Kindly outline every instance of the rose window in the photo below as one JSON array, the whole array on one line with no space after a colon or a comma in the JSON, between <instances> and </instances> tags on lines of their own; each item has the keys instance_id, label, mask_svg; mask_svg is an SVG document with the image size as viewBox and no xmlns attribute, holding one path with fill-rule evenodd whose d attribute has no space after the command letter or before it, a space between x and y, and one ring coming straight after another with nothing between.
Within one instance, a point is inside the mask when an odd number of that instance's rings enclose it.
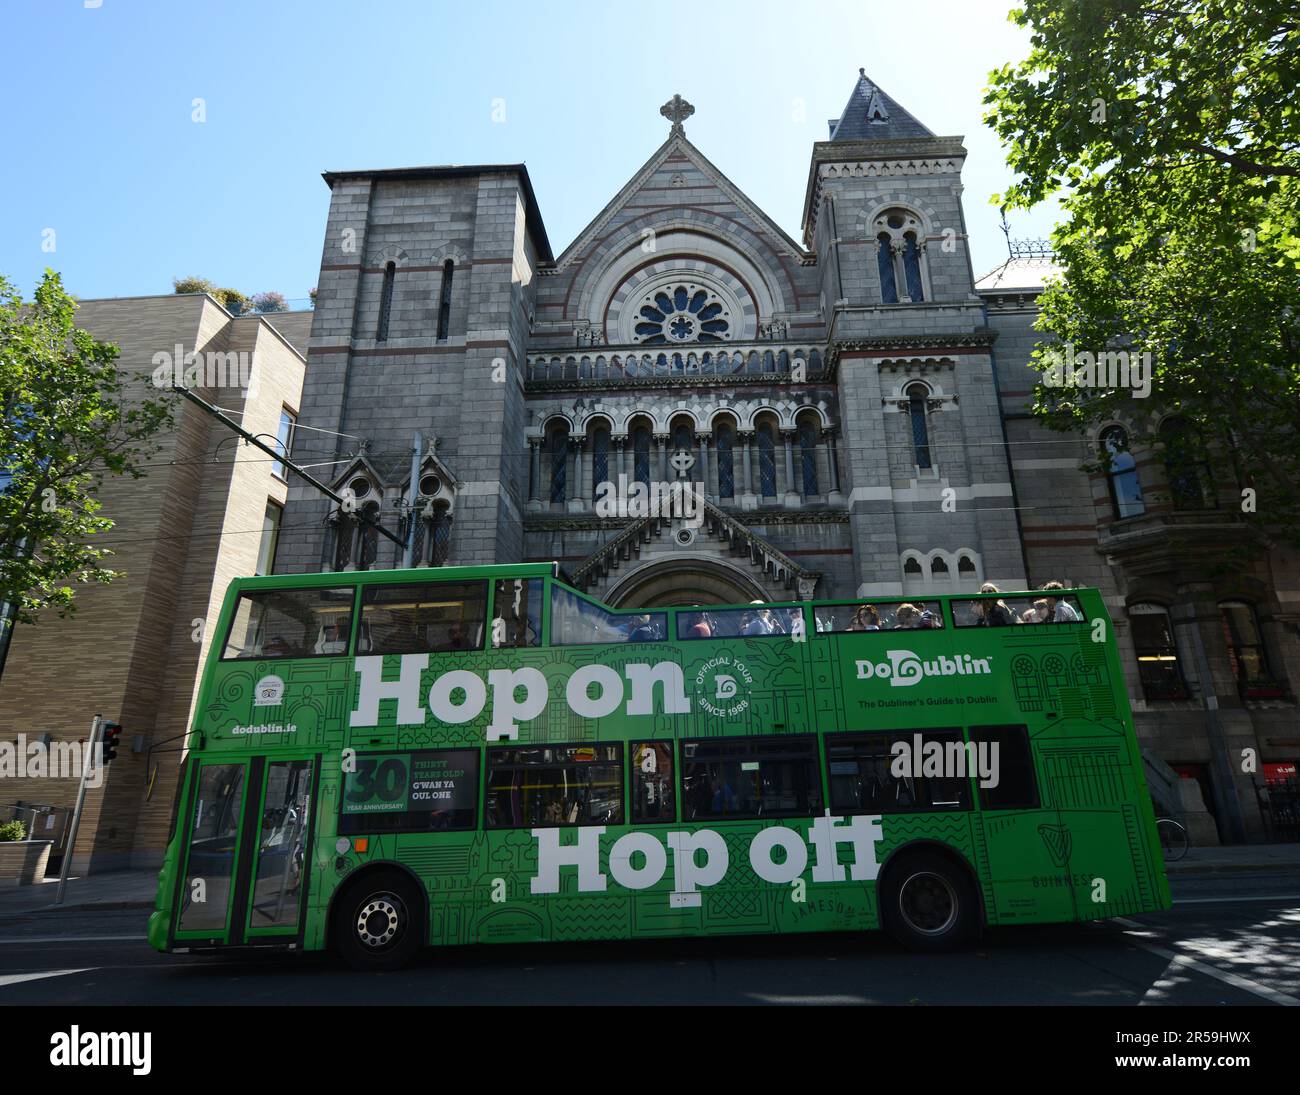
<instances>
[{"instance_id":1,"label":"rose window","mask_svg":"<svg viewBox=\"0 0 1300 1095\"><path fill-rule=\"evenodd\" d=\"M638 312L639 318L635 326L635 341L642 344L655 344L697 342L717 342L730 338L730 319L728 309L717 295L705 288L692 285L678 285L657 290L643 300Z\"/></svg>"}]
</instances>

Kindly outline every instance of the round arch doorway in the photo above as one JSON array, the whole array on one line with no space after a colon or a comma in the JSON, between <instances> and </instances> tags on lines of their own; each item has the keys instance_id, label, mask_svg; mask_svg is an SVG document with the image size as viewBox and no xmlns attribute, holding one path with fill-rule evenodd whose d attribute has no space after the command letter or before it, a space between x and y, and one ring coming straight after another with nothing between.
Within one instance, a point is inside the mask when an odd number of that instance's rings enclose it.
<instances>
[{"instance_id":1,"label":"round arch doorway","mask_svg":"<svg viewBox=\"0 0 1300 1095\"><path fill-rule=\"evenodd\" d=\"M768 593L754 580L737 568L715 560L699 559L675 559L645 564L623 577L606 594L606 603L615 608L650 608L718 604L744 604L756 600L770 600Z\"/></svg>"}]
</instances>

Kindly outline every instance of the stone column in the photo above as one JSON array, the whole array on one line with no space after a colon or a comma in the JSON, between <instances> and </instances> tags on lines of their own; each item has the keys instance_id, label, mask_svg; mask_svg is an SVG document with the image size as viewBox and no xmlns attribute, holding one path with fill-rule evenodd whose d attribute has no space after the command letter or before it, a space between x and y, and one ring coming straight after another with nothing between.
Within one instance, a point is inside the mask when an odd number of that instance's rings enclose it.
<instances>
[{"instance_id":1,"label":"stone column","mask_svg":"<svg viewBox=\"0 0 1300 1095\"><path fill-rule=\"evenodd\" d=\"M699 451L699 470L698 481L703 484L702 489L706 498L712 493L709 478L708 449L709 443L709 434L703 434L698 437Z\"/></svg>"},{"instance_id":2,"label":"stone column","mask_svg":"<svg viewBox=\"0 0 1300 1095\"><path fill-rule=\"evenodd\" d=\"M739 445L742 451L742 463L743 481L738 500L742 509L753 509L757 507L757 499L753 490L752 469L752 452L754 441L754 432L750 430L740 430L738 434Z\"/></svg>"},{"instance_id":3,"label":"stone column","mask_svg":"<svg viewBox=\"0 0 1300 1095\"><path fill-rule=\"evenodd\" d=\"M626 463L626 447L627 439L625 435L623 436L613 437L612 440L616 448L615 482L617 483L617 477L622 476L627 474Z\"/></svg>"},{"instance_id":4,"label":"stone column","mask_svg":"<svg viewBox=\"0 0 1300 1095\"><path fill-rule=\"evenodd\" d=\"M535 511L543 509L549 496L544 493L545 489L542 481L544 456L545 450L542 437L528 437L529 453L529 497L526 505L529 510Z\"/></svg>"},{"instance_id":5,"label":"stone column","mask_svg":"<svg viewBox=\"0 0 1300 1095\"><path fill-rule=\"evenodd\" d=\"M659 473L658 478L661 483L669 482L668 469L668 451L670 436L665 434L655 434L654 438L658 446L658 459Z\"/></svg>"},{"instance_id":6,"label":"stone column","mask_svg":"<svg viewBox=\"0 0 1300 1095\"><path fill-rule=\"evenodd\" d=\"M574 473L571 488L568 492L568 509L573 510L581 510L587 508L587 499L584 493L584 447L585 437L579 436L572 438Z\"/></svg>"},{"instance_id":7,"label":"stone column","mask_svg":"<svg viewBox=\"0 0 1300 1095\"><path fill-rule=\"evenodd\" d=\"M797 508L803 497L803 486L802 475L799 480L794 479L794 429L782 429L781 438L785 443L785 505L789 508Z\"/></svg>"},{"instance_id":8,"label":"stone column","mask_svg":"<svg viewBox=\"0 0 1300 1095\"><path fill-rule=\"evenodd\" d=\"M536 502L538 498L539 468L539 456L540 438L529 438L527 443L529 448L528 495L529 502Z\"/></svg>"},{"instance_id":9,"label":"stone column","mask_svg":"<svg viewBox=\"0 0 1300 1095\"><path fill-rule=\"evenodd\" d=\"M836 430L828 429L823 432L826 447L829 478L829 488L828 501L841 502L842 498L839 476Z\"/></svg>"}]
</instances>

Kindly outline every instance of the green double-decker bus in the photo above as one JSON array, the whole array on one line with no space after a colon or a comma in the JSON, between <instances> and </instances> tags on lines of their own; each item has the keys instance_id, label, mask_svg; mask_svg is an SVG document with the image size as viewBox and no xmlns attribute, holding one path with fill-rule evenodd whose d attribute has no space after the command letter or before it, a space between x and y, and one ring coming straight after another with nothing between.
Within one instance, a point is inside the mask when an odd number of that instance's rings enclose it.
<instances>
[{"instance_id":1,"label":"green double-decker bus","mask_svg":"<svg viewBox=\"0 0 1300 1095\"><path fill-rule=\"evenodd\" d=\"M943 950L972 940L985 926L1092 920L1169 907L1168 887L1110 620L1095 589L614 611L565 584L554 563L261 577L232 582L200 690L148 939L165 952L247 947L333 948L357 968L396 968L424 945L886 929L911 948Z\"/></svg>"}]
</instances>

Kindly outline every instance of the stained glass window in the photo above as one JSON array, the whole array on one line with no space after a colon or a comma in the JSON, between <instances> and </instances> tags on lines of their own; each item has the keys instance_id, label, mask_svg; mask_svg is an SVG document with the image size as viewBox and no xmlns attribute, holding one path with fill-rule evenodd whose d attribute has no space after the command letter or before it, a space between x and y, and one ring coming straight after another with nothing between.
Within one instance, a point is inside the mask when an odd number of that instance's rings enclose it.
<instances>
[{"instance_id":1,"label":"stained glass window","mask_svg":"<svg viewBox=\"0 0 1300 1095\"><path fill-rule=\"evenodd\" d=\"M928 469L932 466L926 414L926 391L921 385L914 385L908 390L909 406L916 467Z\"/></svg>"},{"instance_id":2,"label":"stained glass window","mask_svg":"<svg viewBox=\"0 0 1300 1095\"><path fill-rule=\"evenodd\" d=\"M704 288L682 285L657 290L643 302L638 311L639 318L634 329L640 343L650 345L687 342L718 342L729 336L730 322L724 304Z\"/></svg>"}]
</instances>

